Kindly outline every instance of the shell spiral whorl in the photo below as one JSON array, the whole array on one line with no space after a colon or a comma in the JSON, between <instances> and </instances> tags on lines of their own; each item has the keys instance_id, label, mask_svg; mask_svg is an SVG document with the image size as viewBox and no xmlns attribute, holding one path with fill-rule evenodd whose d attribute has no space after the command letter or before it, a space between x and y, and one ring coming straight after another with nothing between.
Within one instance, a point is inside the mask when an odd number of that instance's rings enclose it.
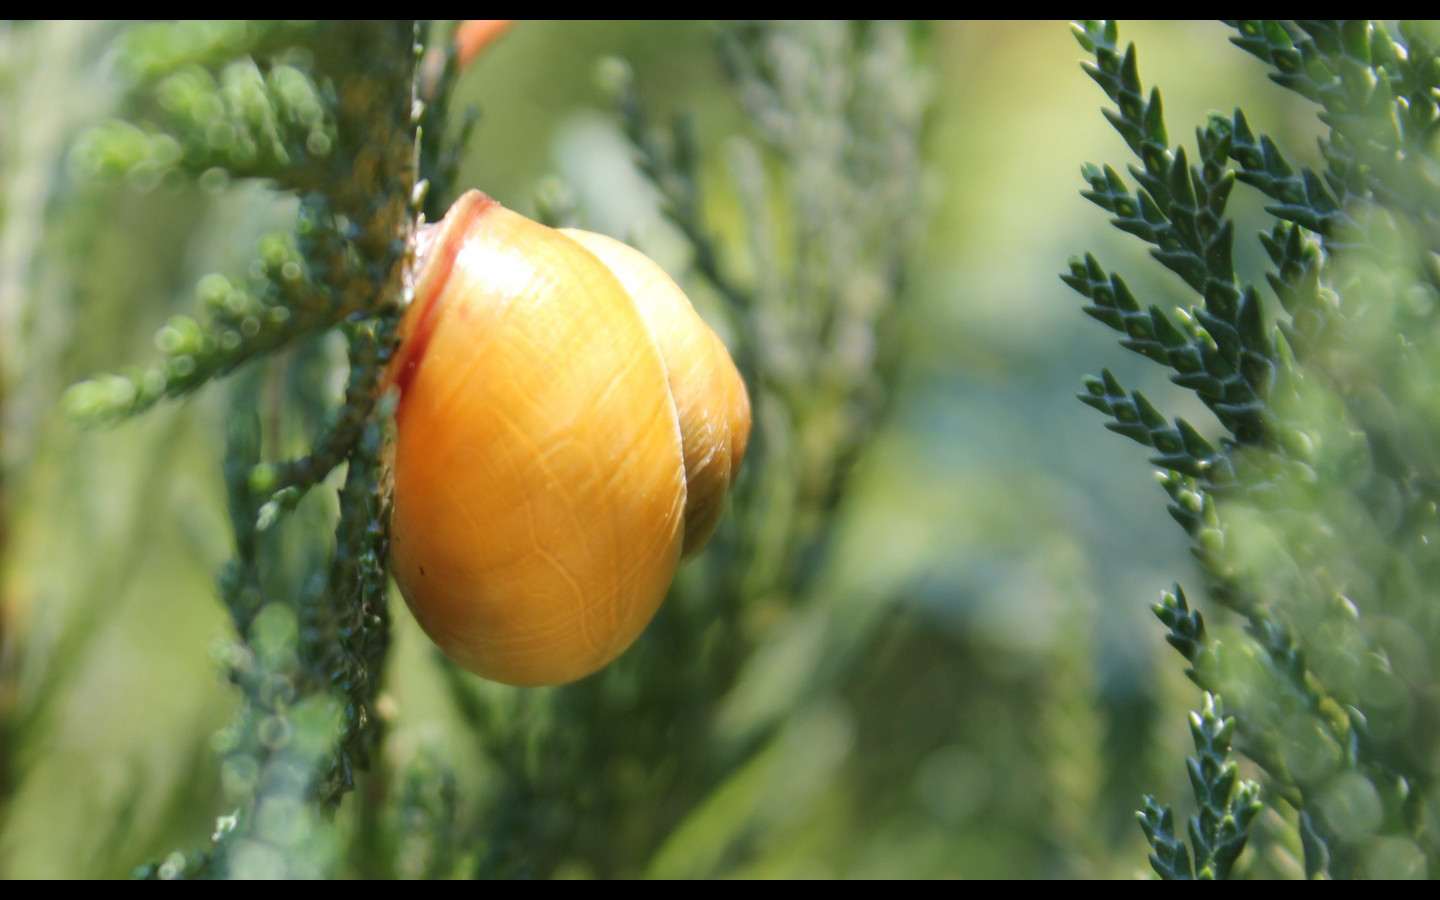
<instances>
[{"instance_id":1,"label":"shell spiral whorl","mask_svg":"<svg viewBox=\"0 0 1440 900\"><path fill-rule=\"evenodd\" d=\"M458 200L421 247L415 298L401 325L401 346L386 379L400 388L393 470L392 570L408 604L426 632L454 661L484 677L515 685L557 684L585 677L611 661L635 640L657 610L681 560L699 551L713 530L745 450L750 424L749 397L728 353L671 279L652 260L616 240L581 231L548 229L472 190Z\"/></svg>"}]
</instances>

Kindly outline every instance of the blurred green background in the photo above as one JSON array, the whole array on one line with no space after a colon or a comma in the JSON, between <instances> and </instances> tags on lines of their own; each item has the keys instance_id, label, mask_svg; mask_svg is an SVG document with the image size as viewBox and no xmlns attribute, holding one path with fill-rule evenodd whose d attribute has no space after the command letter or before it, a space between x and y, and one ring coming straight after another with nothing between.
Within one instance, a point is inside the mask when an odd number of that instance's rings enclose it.
<instances>
[{"instance_id":1,"label":"blurred green background","mask_svg":"<svg viewBox=\"0 0 1440 900\"><path fill-rule=\"evenodd\" d=\"M1170 520L1142 448L1104 430L1099 416L1073 399L1082 375L1107 365L1166 409L1212 425L1202 407L1086 317L1058 277L1070 255L1091 249L1148 303L1182 303L1182 287L1079 196L1081 162L1123 164L1128 150L1099 113L1104 96L1077 66L1082 54L1063 22L944 23L915 30L920 56L933 70L933 108L925 140L927 223L908 275L901 393L840 508L838 563L824 577L837 615L865 614L864 649L834 691L796 707L762 779L728 784L667 839L649 872L794 877L1125 877L1145 871L1145 844L1132 816L1143 791L1178 800L1184 791L1185 711L1199 700L1147 608L1162 588L1196 581L1181 529ZM213 736L236 703L209 648L227 627L212 577L230 551L219 467L224 431L221 391L210 389L107 431L81 431L57 411L59 392L87 374L153 358L151 335L169 316L189 309L195 278L247 258L261 229L282 227L290 211L253 185L223 193L82 189L70 180L65 151L80 130L122 110L106 54L116 26L78 23L0 24L0 464L0 651L9 659L0 696L0 875L14 878L124 875L135 863L206 836L220 807ZM456 187L478 187L525 213L545 179L560 176L587 227L636 240L664 264L681 253L594 82L601 57L624 56L657 120L683 110L695 116L718 229L726 232L726 139L746 127L703 24L522 22L464 74L454 105L483 113ZM1243 106L1250 121L1307 162L1317 123L1214 23L1125 23L1121 36L1138 44L1144 82L1162 86L1173 140L1187 143L1208 110ZM462 797L484 797L495 773L464 757L433 656L396 594L386 754L402 760L425 744L459 756ZM824 649L796 634L776 638L770 668L776 701ZM1240 275L1258 275L1260 204L1243 190L1236 197ZM742 818L757 834L741 858L716 858L723 834Z\"/></svg>"}]
</instances>

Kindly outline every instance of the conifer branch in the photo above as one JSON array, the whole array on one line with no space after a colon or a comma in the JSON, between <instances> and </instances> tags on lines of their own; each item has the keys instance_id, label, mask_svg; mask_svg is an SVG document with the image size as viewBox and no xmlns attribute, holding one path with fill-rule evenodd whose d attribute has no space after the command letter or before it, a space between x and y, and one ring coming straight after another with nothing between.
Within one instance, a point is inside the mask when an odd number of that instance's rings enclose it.
<instances>
[{"instance_id":1,"label":"conifer branch","mask_svg":"<svg viewBox=\"0 0 1440 900\"><path fill-rule=\"evenodd\" d=\"M1192 722L1197 748L1190 775L1202 813L1191 823L1188 846L1176 836L1169 809L1148 798L1140 819L1161 877L1226 876L1244 843L1244 825L1260 806L1255 791L1227 814L1214 799L1232 796L1223 758L1233 733L1270 782L1267 790L1296 807L1306 874L1346 877L1370 865L1352 824L1336 817L1335 785L1376 798L1380 817L1364 827L1435 850L1405 817L1425 776L1373 730L1374 709L1351 685L1362 669L1377 683L1395 684L1389 672L1362 662L1385 651L1366 622L1387 604L1356 572L1435 563L1426 544L1385 547L1386 516L1359 485L1386 482L1406 521L1417 526L1440 483L1424 437L1430 419L1414 402L1416 384L1434 380L1411 362L1433 349L1428 324L1408 326L1401 295L1440 297L1429 260L1437 202L1432 146L1416 139L1433 122L1435 53L1420 34L1409 49L1372 23L1242 22L1235 43L1277 67L1271 78L1322 106L1324 173L1293 168L1272 138L1254 133L1243 112L1212 117L1197 136L1199 166L1186 166L1184 148L1169 148L1158 91L1143 94L1133 45L1120 54L1114 22L1084 22L1074 28L1081 45L1095 57L1083 65L1117 106L1105 114L1144 164L1129 170L1139 187L1132 193L1115 169L1085 166L1086 197L1113 215L1112 224L1152 245L1152 255L1202 297L1202 305L1170 315L1141 301L1091 256L1073 259L1064 281L1091 301L1085 312L1124 335L1121 345L1173 369L1172 381L1197 393L1231 435L1213 446L1180 419L1172 423L1140 394L1125 390L1108 370L1086 381L1080 399L1110 417L1107 427L1162 452L1155 459L1172 516L1190 535L1212 599L1244 616L1244 643L1217 640L1178 584L1153 609L1189 666L1187 673L1216 703ZM1283 310L1270 336L1257 289L1235 282L1225 203L1236 179L1267 196L1276 223L1259 238L1274 268L1265 275ZM1407 352L1380 355L1376 336L1398 330ZM1219 726L1218 694L1230 696L1236 715ZM1369 453L1344 455L1358 433ZM1271 540L1263 563L1251 545ZM1410 409L1416 424L1402 424L1401 408Z\"/></svg>"}]
</instances>

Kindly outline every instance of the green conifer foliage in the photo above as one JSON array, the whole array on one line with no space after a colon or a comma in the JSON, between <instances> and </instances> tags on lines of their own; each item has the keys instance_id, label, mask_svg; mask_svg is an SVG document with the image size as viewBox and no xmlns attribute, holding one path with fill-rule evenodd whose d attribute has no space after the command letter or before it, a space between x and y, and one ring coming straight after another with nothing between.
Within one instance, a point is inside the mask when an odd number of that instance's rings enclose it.
<instances>
[{"instance_id":1,"label":"green conifer foliage","mask_svg":"<svg viewBox=\"0 0 1440 900\"><path fill-rule=\"evenodd\" d=\"M385 415L378 388L404 297L410 233L416 218L416 139L422 106L414 97L416 26L406 23L133 25L120 39L119 66L129 79L131 115L104 123L81 138L71 154L75 169L92 179L121 179L140 190L191 179L214 192L237 180L254 180L299 199L293 229L263 237L258 255L242 275L207 274L196 287L202 315L176 317L155 336L161 363L79 383L65 397L77 418L104 421L130 416L234 372L224 471L236 555L220 574L220 592L233 624L235 640L218 651L243 700L235 719L214 741L223 754L222 779L230 809L220 816L208 851L181 851L137 871L153 877L323 875L333 870L338 850L326 819L376 747L380 720L373 709L387 646L387 501L380 478ZM350 371L341 404L329 410L314 389L283 390L321 374L326 350L317 338L333 330L342 334ZM307 492L344 465L332 542L322 541L313 505L285 521ZM295 413L319 424L304 455L278 459L275 423Z\"/></svg>"},{"instance_id":2,"label":"green conifer foliage","mask_svg":"<svg viewBox=\"0 0 1440 900\"><path fill-rule=\"evenodd\" d=\"M1217 440L1183 419L1170 419L1108 371L1087 380L1079 399L1108 416L1107 427L1153 449L1171 514L1187 532L1225 626L1209 626L1178 585L1154 608L1207 698L1191 724L1197 755L1188 762L1198 811L1183 839L1169 808L1148 797L1140 817L1155 870L1164 878L1224 878L1232 871L1263 803L1288 822L1308 876L1393 877L1440 872L1436 819L1440 749L1434 674L1440 643L1436 598L1440 424L1432 393L1440 357L1434 318L1440 291L1440 169L1436 162L1440 60L1433 26L1403 23L1397 37L1375 22L1235 21L1233 44L1271 64L1273 81L1312 100L1325 127L1320 170L1291 164L1274 140L1254 132L1242 111L1213 115L1196 133L1195 151L1170 144L1158 89L1144 92L1134 45L1121 52L1114 22L1081 22L1074 33L1093 59L1084 66L1115 106L1103 112L1139 160L1126 177L1110 167L1085 166L1086 197L1112 214L1111 224L1151 245L1151 256L1195 292L1195 305L1168 311L1145 303L1092 255L1073 259L1064 281L1091 301L1084 311L1122 335L1121 345L1172 370L1171 381L1197 394L1222 429ZM1263 194L1274 226L1258 236L1271 263L1264 280L1277 305L1236 274L1227 202L1237 181ZM1259 784L1241 780L1227 753L1233 747L1258 766Z\"/></svg>"}]
</instances>

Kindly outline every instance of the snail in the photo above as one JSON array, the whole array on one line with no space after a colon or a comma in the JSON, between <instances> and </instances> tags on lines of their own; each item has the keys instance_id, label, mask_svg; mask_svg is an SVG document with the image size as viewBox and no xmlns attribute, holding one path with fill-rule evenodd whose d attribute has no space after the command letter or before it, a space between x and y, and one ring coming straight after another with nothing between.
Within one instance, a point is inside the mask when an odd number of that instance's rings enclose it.
<instances>
[{"instance_id":1,"label":"snail","mask_svg":"<svg viewBox=\"0 0 1440 900\"><path fill-rule=\"evenodd\" d=\"M641 253L611 238L572 229L554 230L505 208L479 191L470 191L417 240L416 294L400 325L400 345L384 380L399 389L393 457L392 570L402 594L425 633L455 662L483 677L514 685L558 684L582 678L609 663L634 641L655 614L682 559L696 554L712 534L746 449L751 409L743 382L723 344L663 270Z\"/></svg>"}]
</instances>

